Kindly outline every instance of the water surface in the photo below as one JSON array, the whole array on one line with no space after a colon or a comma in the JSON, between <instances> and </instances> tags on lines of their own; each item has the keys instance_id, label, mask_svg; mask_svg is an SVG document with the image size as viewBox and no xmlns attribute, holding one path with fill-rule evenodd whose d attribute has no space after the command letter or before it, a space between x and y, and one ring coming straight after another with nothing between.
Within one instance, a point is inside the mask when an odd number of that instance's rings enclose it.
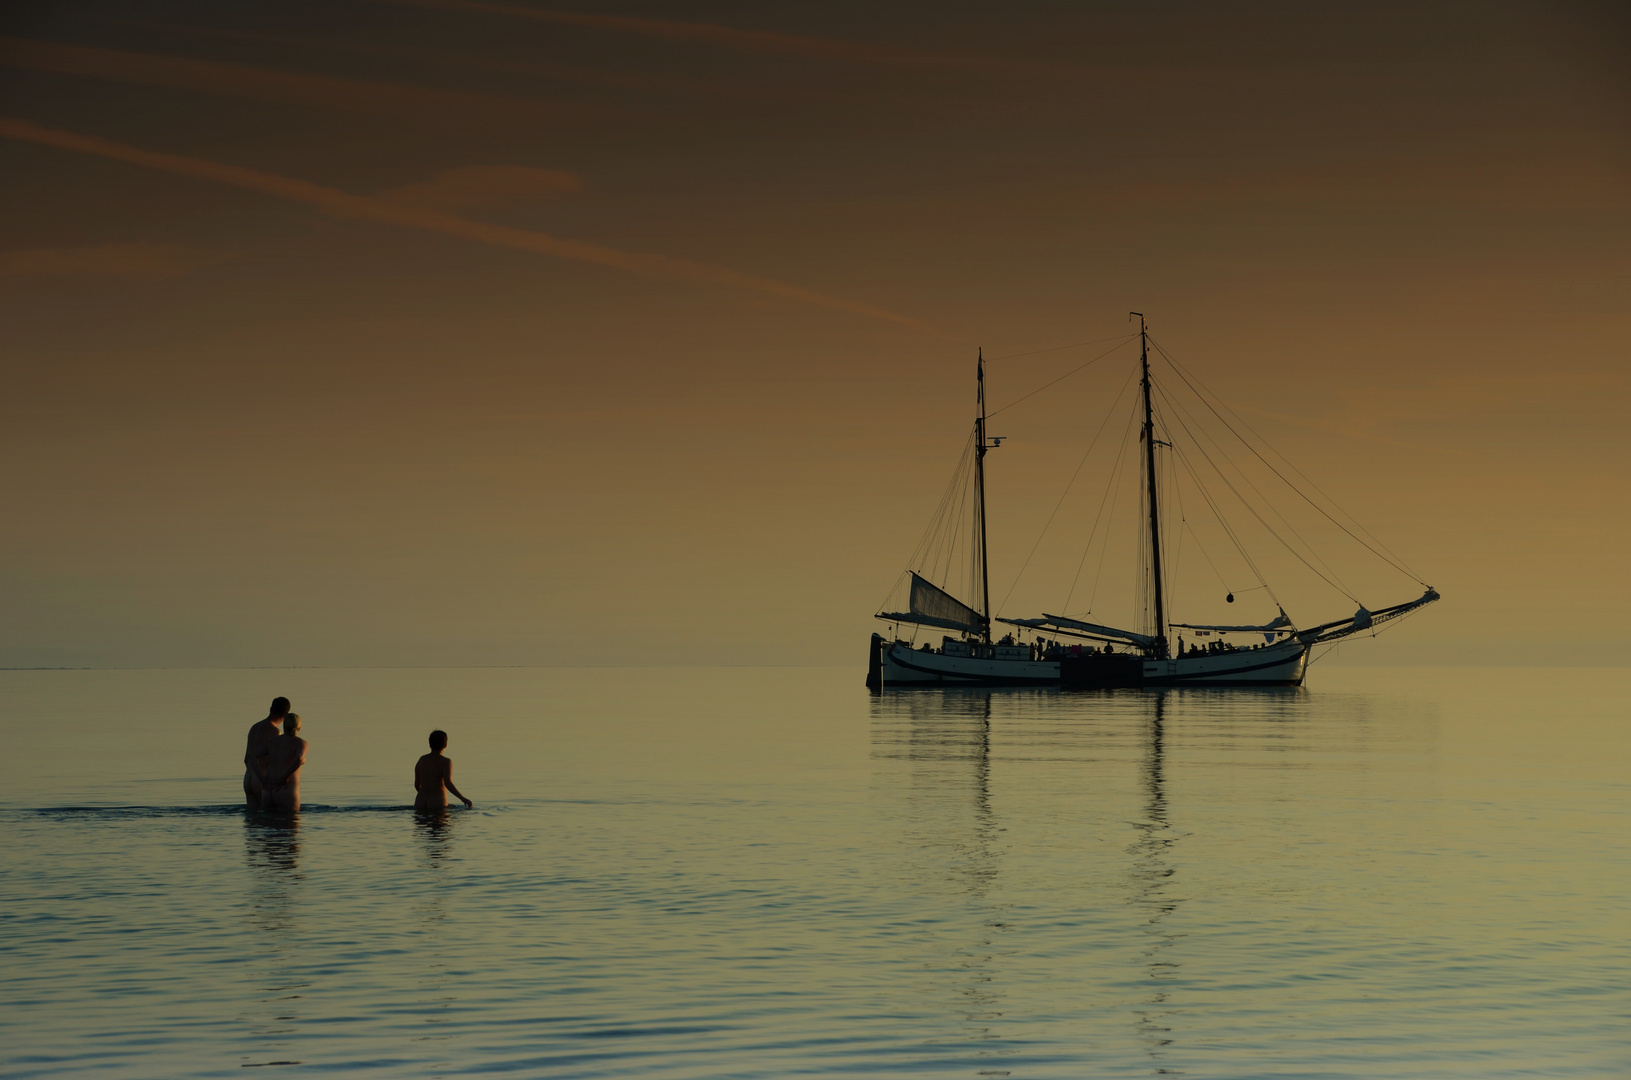
<instances>
[{"instance_id":1,"label":"water surface","mask_svg":"<svg viewBox=\"0 0 1631 1080\"><path fill-rule=\"evenodd\" d=\"M1626 670L1316 669L1308 690L1123 692L864 692L858 670L596 670L0 672L10 780L0 800L6 858L0 862L0 1075L242 1077L244 1067L311 1074L775 1077L799 1074L1056 1077L1619 1077L1631 1072L1631 785ZM298 821L269 821L239 809L243 732L278 692L293 697L312 745ZM458 781L478 807L429 824L410 814L412 764L431 726L448 728Z\"/></svg>"}]
</instances>

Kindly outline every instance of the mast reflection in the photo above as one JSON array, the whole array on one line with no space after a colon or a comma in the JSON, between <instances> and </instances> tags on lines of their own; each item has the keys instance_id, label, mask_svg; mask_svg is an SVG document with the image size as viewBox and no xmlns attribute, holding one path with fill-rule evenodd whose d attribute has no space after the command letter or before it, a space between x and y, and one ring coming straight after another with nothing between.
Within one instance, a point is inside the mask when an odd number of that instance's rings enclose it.
<instances>
[{"instance_id":1,"label":"mast reflection","mask_svg":"<svg viewBox=\"0 0 1631 1080\"><path fill-rule=\"evenodd\" d=\"M1000 936L1010 929L999 890L1003 829L993 801L992 758L992 692L970 689L936 692L883 693L872 700L874 755L909 761L901 868L910 878L909 892L930 891L960 899L966 920L961 929L928 942L935 955L924 960L959 973L947 990L954 996L930 1007L960 1020L961 1036L976 1061L1007 1053L996 1025L1005 1013L1005 994L995 982L995 966L1002 953Z\"/></svg>"},{"instance_id":2,"label":"mast reflection","mask_svg":"<svg viewBox=\"0 0 1631 1080\"><path fill-rule=\"evenodd\" d=\"M1175 891L1175 869L1169 862L1179 835L1169 820L1165 783L1165 732L1167 691L1156 691L1154 695L1142 772L1144 821L1135 823L1139 834L1127 850L1132 857L1130 873L1134 889L1130 902L1143 918L1142 932L1146 940L1140 954L1149 994L1134 1012L1136 1029L1160 1075L1170 1072L1160 1065L1173 1041L1168 984L1179 974L1180 964L1168 951L1181 936L1169 926L1169 919L1184 901Z\"/></svg>"}]
</instances>

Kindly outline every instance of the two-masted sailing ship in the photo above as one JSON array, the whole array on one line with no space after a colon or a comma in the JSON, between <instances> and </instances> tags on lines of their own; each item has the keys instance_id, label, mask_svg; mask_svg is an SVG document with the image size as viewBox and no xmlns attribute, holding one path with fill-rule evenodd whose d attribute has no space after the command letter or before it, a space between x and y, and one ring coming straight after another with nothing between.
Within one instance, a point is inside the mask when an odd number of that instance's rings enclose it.
<instances>
[{"instance_id":1,"label":"two-masted sailing ship","mask_svg":"<svg viewBox=\"0 0 1631 1080\"><path fill-rule=\"evenodd\" d=\"M988 562L985 457L1002 442L987 435L984 355L976 361L976 416L971 440L972 502L968 543L974 592L967 603L913 566L904 571L906 610L880 611L875 617L895 627L892 636L875 633L870 637L868 687L1053 686L1081 688L1301 686L1313 649L1379 628L1440 598L1430 585L1417 598L1368 611L1363 605L1351 616L1304 627L1283 610L1262 624L1171 622L1164 548L1158 453L1174 446L1155 409L1148 328L1139 314L1139 362L1142 540L1140 554L1147 618L1139 630L1121 629L1085 618L1045 613L1032 617L992 619ZM1408 574L1401 563L1339 522L1339 526L1372 552ZM914 640L925 631L941 633L940 642ZM995 639L993 621L1014 628ZM1192 644L1184 648L1182 632L1189 631ZM911 640L902 633L903 627L916 628Z\"/></svg>"}]
</instances>

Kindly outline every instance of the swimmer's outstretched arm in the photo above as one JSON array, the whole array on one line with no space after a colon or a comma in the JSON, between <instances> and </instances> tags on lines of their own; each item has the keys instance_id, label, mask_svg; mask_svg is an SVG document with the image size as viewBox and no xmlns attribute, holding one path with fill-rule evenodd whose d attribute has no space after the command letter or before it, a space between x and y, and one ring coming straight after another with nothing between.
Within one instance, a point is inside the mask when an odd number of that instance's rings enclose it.
<instances>
[{"instance_id":1,"label":"swimmer's outstretched arm","mask_svg":"<svg viewBox=\"0 0 1631 1080\"><path fill-rule=\"evenodd\" d=\"M447 789L464 803L467 808L473 808L473 802L459 791L452 780L452 761L448 759L445 766L444 775L444 782Z\"/></svg>"}]
</instances>

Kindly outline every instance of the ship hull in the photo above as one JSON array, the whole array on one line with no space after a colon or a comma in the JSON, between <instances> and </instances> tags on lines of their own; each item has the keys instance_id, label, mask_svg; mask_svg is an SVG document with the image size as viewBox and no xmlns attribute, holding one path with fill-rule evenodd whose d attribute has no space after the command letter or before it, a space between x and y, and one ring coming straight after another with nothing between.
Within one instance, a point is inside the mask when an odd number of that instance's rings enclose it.
<instances>
[{"instance_id":1,"label":"ship hull","mask_svg":"<svg viewBox=\"0 0 1631 1080\"><path fill-rule=\"evenodd\" d=\"M1259 648L1197 655L1168 660L1151 660L1132 654L1089 654L1054 660L999 659L926 652L873 637L867 685L877 690L886 687L915 688L947 687L1058 686L1070 689L1093 689L1185 686L1215 688L1279 686L1301 686L1306 672L1307 648L1295 638Z\"/></svg>"},{"instance_id":2,"label":"ship hull","mask_svg":"<svg viewBox=\"0 0 1631 1080\"><path fill-rule=\"evenodd\" d=\"M917 651L899 644L876 642L875 646L882 686L913 687L974 686L1056 686L1060 684L1060 663L1056 661L1000 659L945 655L941 653Z\"/></svg>"},{"instance_id":3,"label":"ship hull","mask_svg":"<svg viewBox=\"0 0 1631 1080\"><path fill-rule=\"evenodd\" d=\"M1308 649L1300 640L1291 639L1257 648L1231 652L1209 653L1169 660L1143 660L1142 685L1157 686L1204 686L1208 687L1301 686L1305 675Z\"/></svg>"}]
</instances>

